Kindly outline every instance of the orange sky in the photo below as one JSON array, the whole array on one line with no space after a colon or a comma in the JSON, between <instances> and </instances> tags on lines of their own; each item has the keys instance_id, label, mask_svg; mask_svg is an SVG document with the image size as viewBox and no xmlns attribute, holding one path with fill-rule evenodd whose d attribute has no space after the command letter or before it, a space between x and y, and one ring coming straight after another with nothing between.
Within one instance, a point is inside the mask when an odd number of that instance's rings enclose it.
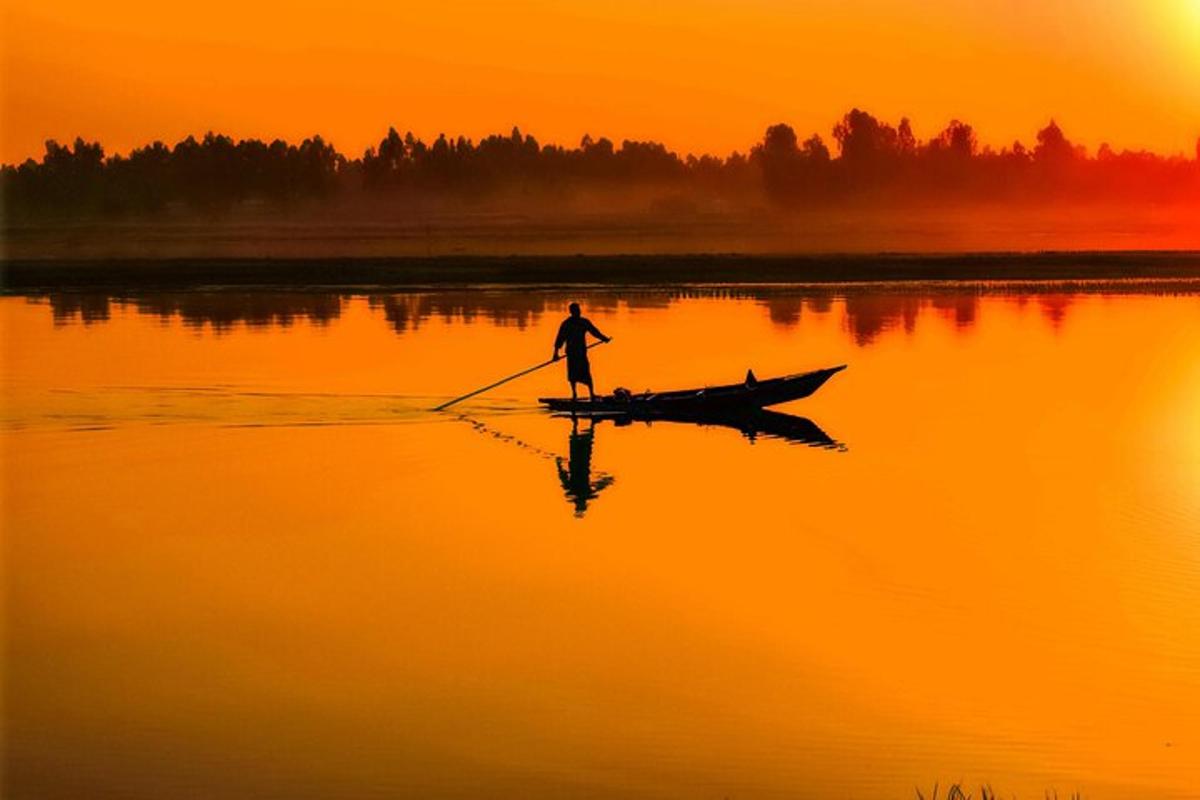
<instances>
[{"instance_id":1,"label":"orange sky","mask_svg":"<svg viewBox=\"0 0 1200 800\"><path fill-rule=\"evenodd\" d=\"M654 138L682 151L723 153L748 148L771 122L788 121L803 132L827 133L838 116L854 104L891 120L907 113L921 136L931 135L953 116L973 122L986 144L1026 140L1053 114L1078 142L1192 153L1200 130L1200 0L841 0L742 0L566 2L527 0L410 4L379 0L350 0L337 4L304 0L275 4L213 0L202 5L131 0L113 3L76 0L4 0L1 159L8 163L41 153L44 138L94 137L118 152L156 138L172 141L213 128L237 136L298 138L318 132L352 155L378 140L391 124L429 138L442 131L474 137L519 125L542 140L574 145L584 132L620 138Z\"/></svg>"}]
</instances>

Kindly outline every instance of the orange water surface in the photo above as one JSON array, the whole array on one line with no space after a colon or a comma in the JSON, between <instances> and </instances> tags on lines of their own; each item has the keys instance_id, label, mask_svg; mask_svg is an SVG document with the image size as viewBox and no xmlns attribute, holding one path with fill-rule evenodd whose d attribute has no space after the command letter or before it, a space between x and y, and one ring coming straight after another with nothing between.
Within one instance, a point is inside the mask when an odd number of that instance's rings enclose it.
<instances>
[{"instance_id":1,"label":"orange water surface","mask_svg":"<svg viewBox=\"0 0 1200 800\"><path fill-rule=\"evenodd\" d=\"M5 798L836 798L908 798L954 781L990 785L1004 797L1200 798L1200 295L1195 287L1063 286L858 287L640 291L476 291L364 295L255 292L0 297L3 357L4 791ZM849 364L814 396L778 409L808 419L823 436L801 442L724 426L574 422L539 412L534 398L566 391L560 367L544 370L439 414L429 406L549 357L554 333L572 298L614 342L591 352L599 388L670 389Z\"/></svg>"}]
</instances>

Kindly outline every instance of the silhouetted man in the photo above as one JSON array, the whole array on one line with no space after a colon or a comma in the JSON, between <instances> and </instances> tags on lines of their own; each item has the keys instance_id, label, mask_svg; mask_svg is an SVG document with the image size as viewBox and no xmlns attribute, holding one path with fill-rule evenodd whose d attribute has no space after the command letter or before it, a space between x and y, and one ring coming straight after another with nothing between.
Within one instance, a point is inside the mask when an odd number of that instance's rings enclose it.
<instances>
[{"instance_id":1,"label":"silhouetted man","mask_svg":"<svg viewBox=\"0 0 1200 800\"><path fill-rule=\"evenodd\" d=\"M601 333L589 320L581 316L580 304L572 302L569 306L570 316L561 323L555 342L553 360L560 359L559 350L565 345L567 364L567 378L571 386L572 400L577 399L577 384L581 383L587 386L590 400L594 400L593 380L591 374L587 351L586 337L588 333L606 343L610 338Z\"/></svg>"}]
</instances>

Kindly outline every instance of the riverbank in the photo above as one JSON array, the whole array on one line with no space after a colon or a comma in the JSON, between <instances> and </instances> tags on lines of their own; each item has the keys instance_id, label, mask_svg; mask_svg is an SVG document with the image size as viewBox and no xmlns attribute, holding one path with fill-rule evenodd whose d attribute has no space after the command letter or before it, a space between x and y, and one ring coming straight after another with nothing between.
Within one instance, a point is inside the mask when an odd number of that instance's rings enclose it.
<instances>
[{"instance_id":1,"label":"riverbank","mask_svg":"<svg viewBox=\"0 0 1200 800\"><path fill-rule=\"evenodd\" d=\"M1156 280L1200 279L1200 251L1113 251L1107 252L1075 252L918 254L773 255L702 254L686 255L466 256L282 259L227 258L131 259L13 259L0 263L0 283L5 293L73 289L189 289L225 286L334 289L506 286L640 286L706 284L712 285L884 282Z\"/></svg>"}]
</instances>

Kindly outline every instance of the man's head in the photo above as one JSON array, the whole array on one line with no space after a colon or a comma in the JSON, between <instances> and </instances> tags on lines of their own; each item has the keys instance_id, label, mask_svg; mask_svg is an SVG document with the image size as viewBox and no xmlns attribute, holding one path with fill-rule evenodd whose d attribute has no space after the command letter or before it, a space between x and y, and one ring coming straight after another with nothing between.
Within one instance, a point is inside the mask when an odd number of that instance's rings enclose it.
<instances>
[{"instance_id":1,"label":"man's head","mask_svg":"<svg viewBox=\"0 0 1200 800\"><path fill-rule=\"evenodd\" d=\"M580 306L577 302L573 302L569 304L569 313L573 316L578 318L581 314L581 310Z\"/></svg>"}]
</instances>

